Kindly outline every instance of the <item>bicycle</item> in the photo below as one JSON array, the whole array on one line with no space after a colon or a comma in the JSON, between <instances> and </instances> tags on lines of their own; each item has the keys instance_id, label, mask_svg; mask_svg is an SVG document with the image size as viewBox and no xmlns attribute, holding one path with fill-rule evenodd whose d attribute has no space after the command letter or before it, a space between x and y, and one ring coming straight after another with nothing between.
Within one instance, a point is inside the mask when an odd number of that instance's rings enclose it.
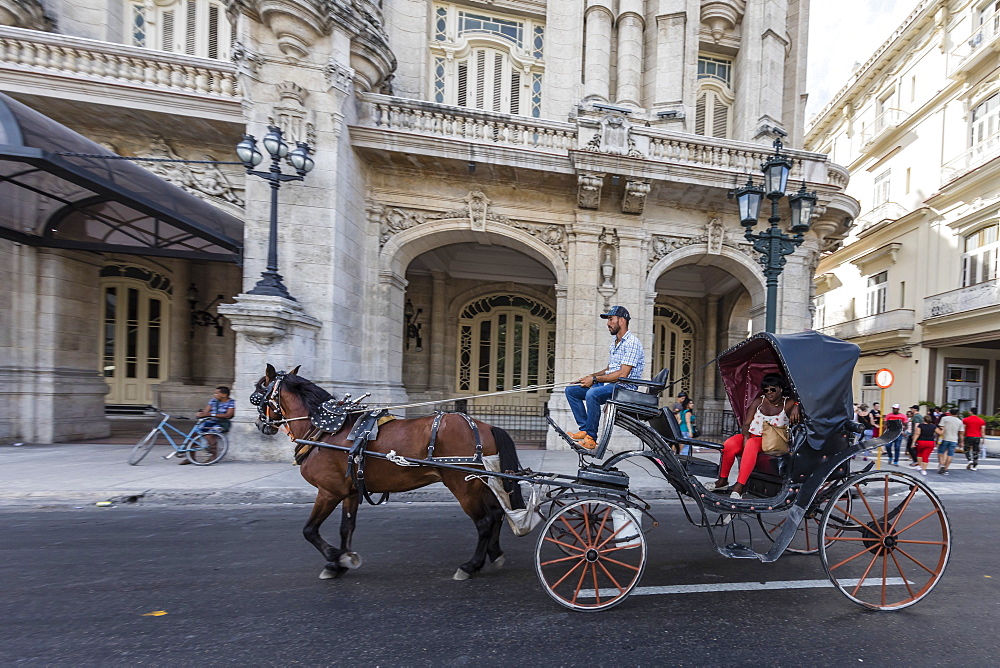
<instances>
[{"instance_id":1,"label":"bicycle","mask_svg":"<svg viewBox=\"0 0 1000 668\"><path fill-rule=\"evenodd\" d=\"M228 451L228 439L219 427L202 428L201 424L210 418L199 418L189 432L185 433L167 422L173 417L161 411L157 411L163 418L150 432L133 447L128 459L130 465L136 465L145 457L155 444L160 435L164 436L174 450L163 457L167 459L174 456L185 456L190 463L201 466L207 466L221 461ZM172 430L184 440L178 445L166 429ZM215 439L215 446L213 447L208 435ZM179 417L175 419L186 420L190 418Z\"/></svg>"}]
</instances>

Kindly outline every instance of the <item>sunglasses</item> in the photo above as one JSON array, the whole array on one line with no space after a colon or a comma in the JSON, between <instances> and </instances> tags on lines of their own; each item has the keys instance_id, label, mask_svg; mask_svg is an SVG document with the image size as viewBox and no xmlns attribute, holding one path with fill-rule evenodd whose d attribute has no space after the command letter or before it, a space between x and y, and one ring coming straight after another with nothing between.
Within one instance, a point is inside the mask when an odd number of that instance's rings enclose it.
<instances>
[{"instance_id":1,"label":"sunglasses","mask_svg":"<svg viewBox=\"0 0 1000 668\"><path fill-rule=\"evenodd\" d=\"M774 386L762 386L761 390L764 392L777 391L781 392L782 388Z\"/></svg>"}]
</instances>

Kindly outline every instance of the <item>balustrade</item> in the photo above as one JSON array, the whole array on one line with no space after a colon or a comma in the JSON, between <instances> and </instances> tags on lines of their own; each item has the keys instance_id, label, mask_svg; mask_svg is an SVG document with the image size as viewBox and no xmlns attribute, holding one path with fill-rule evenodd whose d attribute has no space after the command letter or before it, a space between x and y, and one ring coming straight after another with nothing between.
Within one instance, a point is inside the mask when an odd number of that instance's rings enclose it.
<instances>
[{"instance_id":1,"label":"balustrade","mask_svg":"<svg viewBox=\"0 0 1000 668\"><path fill-rule=\"evenodd\" d=\"M939 317L961 313L1000 304L1000 280L994 279L974 285L931 296L924 299L924 319L928 320Z\"/></svg>"}]
</instances>

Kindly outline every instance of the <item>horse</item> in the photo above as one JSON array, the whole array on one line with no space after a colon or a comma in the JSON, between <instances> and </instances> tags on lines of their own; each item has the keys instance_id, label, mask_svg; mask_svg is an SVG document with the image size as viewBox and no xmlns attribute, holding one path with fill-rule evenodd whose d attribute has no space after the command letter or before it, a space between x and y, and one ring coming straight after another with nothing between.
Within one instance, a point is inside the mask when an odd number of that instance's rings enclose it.
<instances>
[{"instance_id":1,"label":"horse","mask_svg":"<svg viewBox=\"0 0 1000 668\"><path fill-rule=\"evenodd\" d=\"M319 579L336 578L361 565L361 557L350 549L361 496L348 470L348 455L345 451L313 446L300 462L300 473L318 492L310 515L303 529L303 535L327 560ZM487 556L495 568L502 567L504 560L499 537L505 514L496 497L483 481L464 472L424 465L401 466L373 456L365 462L364 487L371 493L388 493L409 491L437 482L443 482L475 525L479 537L472 558L459 566L452 578L465 581L483 568ZM293 442L315 432L309 418L332 395L307 379L298 375L299 366L287 373L277 371L268 363L264 376L256 383L262 433L275 434L281 427ZM434 416L408 419L398 418L380 425L376 439L367 444L366 451L423 459L427 458ZM475 437L465 416L448 412L441 417L433 457L471 457L475 455ZM500 428L474 419L481 436L482 456L499 455L501 471L521 471L514 443L509 434ZM319 528L338 505L342 505L341 541L339 549L324 540ZM349 447L351 429L361 413L354 411L336 433L325 433L311 440ZM519 486L506 484L513 507L523 507Z\"/></svg>"}]
</instances>

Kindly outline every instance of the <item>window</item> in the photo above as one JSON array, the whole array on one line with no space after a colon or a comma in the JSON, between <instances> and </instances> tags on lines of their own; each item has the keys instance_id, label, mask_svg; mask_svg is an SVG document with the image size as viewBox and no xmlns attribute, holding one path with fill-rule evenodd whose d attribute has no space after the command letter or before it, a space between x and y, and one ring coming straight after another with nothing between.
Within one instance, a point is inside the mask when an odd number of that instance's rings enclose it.
<instances>
[{"instance_id":1,"label":"window","mask_svg":"<svg viewBox=\"0 0 1000 668\"><path fill-rule=\"evenodd\" d=\"M694 370L694 344L693 327L684 316L665 306L655 305L654 310L653 351L651 373L664 369L670 369L670 378L684 378Z\"/></svg>"},{"instance_id":2,"label":"window","mask_svg":"<svg viewBox=\"0 0 1000 668\"><path fill-rule=\"evenodd\" d=\"M971 112L970 139L970 146L988 149L996 144L996 136L1000 128L1000 123L997 118L1000 114L1000 93L991 96L976 106Z\"/></svg>"},{"instance_id":3,"label":"window","mask_svg":"<svg viewBox=\"0 0 1000 668\"><path fill-rule=\"evenodd\" d=\"M981 408L982 404L980 400L982 394L983 380L983 367L979 366L953 365L948 364L947 369L946 392L946 402L957 404L960 410L970 410L974 407Z\"/></svg>"},{"instance_id":4,"label":"window","mask_svg":"<svg viewBox=\"0 0 1000 668\"><path fill-rule=\"evenodd\" d=\"M962 258L962 272L961 285L965 287L992 280L997 278L1000 261L1000 225L994 224L966 236L964 240L964 252Z\"/></svg>"},{"instance_id":5,"label":"window","mask_svg":"<svg viewBox=\"0 0 1000 668\"><path fill-rule=\"evenodd\" d=\"M890 182L891 170L887 170L875 177L874 185L874 208L888 203L890 198Z\"/></svg>"},{"instance_id":6,"label":"window","mask_svg":"<svg viewBox=\"0 0 1000 668\"><path fill-rule=\"evenodd\" d=\"M544 26L527 19L467 11L451 5L435 6L434 36L430 44L432 55L432 96L435 102L504 113L540 116L541 111L544 40Z\"/></svg>"},{"instance_id":7,"label":"window","mask_svg":"<svg viewBox=\"0 0 1000 668\"><path fill-rule=\"evenodd\" d=\"M881 389L877 385L875 379L877 372L863 372L861 383L861 397L859 403L867 404L871 408L873 404L880 401Z\"/></svg>"},{"instance_id":8,"label":"window","mask_svg":"<svg viewBox=\"0 0 1000 668\"><path fill-rule=\"evenodd\" d=\"M878 99L876 107L876 116L874 124L874 132L879 132L891 122L892 118L892 99L895 91L891 90Z\"/></svg>"},{"instance_id":9,"label":"window","mask_svg":"<svg viewBox=\"0 0 1000 668\"><path fill-rule=\"evenodd\" d=\"M818 295L814 298L814 329L819 330L826 326L826 293Z\"/></svg>"},{"instance_id":10,"label":"window","mask_svg":"<svg viewBox=\"0 0 1000 668\"><path fill-rule=\"evenodd\" d=\"M727 138L731 136L733 96L731 79L732 71L732 60L701 54L698 60L698 71L699 89L696 101L695 118L695 134L717 138Z\"/></svg>"},{"instance_id":11,"label":"window","mask_svg":"<svg viewBox=\"0 0 1000 668\"><path fill-rule=\"evenodd\" d=\"M477 393L508 390L518 386L550 384L554 378L555 342L555 314L550 308L528 297L508 294L496 294L473 301L462 310L459 320L459 341L457 391Z\"/></svg>"},{"instance_id":12,"label":"window","mask_svg":"<svg viewBox=\"0 0 1000 668\"><path fill-rule=\"evenodd\" d=\"M170 0L166 2L148 3L136 2L128 5L126 34L130 36L131 45L196 56L224 60L229 60L234 36L235 26L231 24L226 16L224 4L217 0Z\"/></svg>"},{"instance_id":13,"label":"window","mask_svg":"<svg viewBox=\"0 0 1000 668\"><path fill-rule=\"evenodd\" d=\"M877 315L886 311L887 297L887 272L885 271L868 277L867 286L867 302L866 315L869 316Z\"/></svg>"}]
</instances>

